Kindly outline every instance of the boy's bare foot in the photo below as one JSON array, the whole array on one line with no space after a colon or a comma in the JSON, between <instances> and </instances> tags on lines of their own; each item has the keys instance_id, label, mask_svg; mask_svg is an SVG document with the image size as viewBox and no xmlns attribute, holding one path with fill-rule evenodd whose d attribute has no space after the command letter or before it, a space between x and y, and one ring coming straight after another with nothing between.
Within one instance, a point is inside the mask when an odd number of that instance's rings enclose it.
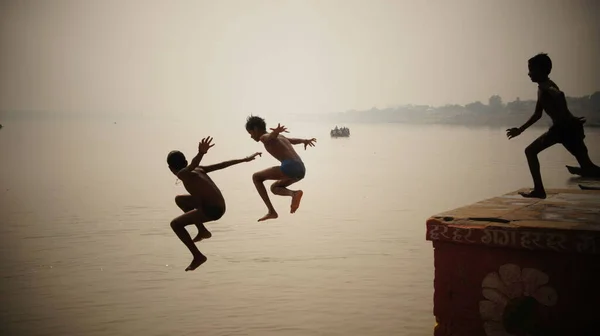
<instances>
[{"instance_id":1,"label":"boy's bare foot","mask_svg":"<svg viewBox=\"0 0 600 336\"><path fill-rule=\"evenodd\" d=\"M269 212L269 213L262 217L263 218L258 219L258 222L264 221L270 219L274 219L278 218L278 214L275 212Z\"/></svg>"},{"instance_id":2,"label":"boy's bare foot","mask_svg":"<svg viewBox=\"0 0 600 336\"><path fill-rule=\"evenodd\" d=\"M534 189L528 193L524 192L519 192L519 193L522 197L529 198L536 198L545 199L546 197L546 195L545 191L539 191Z\"/></svg>"},{"instance_id":3,"label":"boy's bare foot","mask_svg":"<svg viewBox=\"0 0 600 336\"><path fill-rule=\"evenodd\" d=\"M212 236L211 232L207 230L205 232L203 231L198 232L197 236L193 239L193 242L198 242L202 240L211 238Z\"/></svg>"},{"instance_id":4,"label":"boy's bare foot","mask_svg":"<svg viewBox=\"0 0 600 336\"><path fill-rule=\"evenodd\" d=\"M298 190L297 192L296 190L292 196L291 205L291 209L290 213L295 213L298 208L299 208L301 199L303 195L303 191L302 190Z\"/></svg>"},{"instance_id":5,"label":"boy's bare foot","mask_svg":"<svg viewBox=\"0 0 600 336\"><path fill-rule=\"evenodd\" d=\"M188 271L192 271L194 270L205 262L207 261L207 257L201 254L196 256L195 256L193 260L190 264L185 270L186 272Z\"/></svg>"}]
</instances>

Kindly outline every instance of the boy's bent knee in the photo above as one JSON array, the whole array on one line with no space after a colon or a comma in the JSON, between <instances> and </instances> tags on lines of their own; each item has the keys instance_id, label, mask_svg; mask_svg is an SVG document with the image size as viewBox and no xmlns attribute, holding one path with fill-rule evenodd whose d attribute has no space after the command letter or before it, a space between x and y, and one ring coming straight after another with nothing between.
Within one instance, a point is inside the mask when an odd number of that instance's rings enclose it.
<instances>
[{"instance_id":1,"label":"boy's bent knee","mask_svg":"<svg viewBox=\"0 0 600 336\"><path fill-rule=\"evenodd\" d=\"M170 226L174 231L177 231L178 229L182 229L186 227L187 225L191 225L191 223L186 223L185 221L177 220L179 219L175 219L171 221Z\"/></svg>"},{"instance_id":2,"label":"boy's bent knee","mask_svg":"<svg viewBox=\"0 0 600 336\"><path fill-rule=\"evenodd\" d=\"M537 156L538 153L539 155L539 149L538 151L536 147L529 145L531 146L526 147L524 152L527 157L532 157Z\"/></svg>"},{"instance_id":3,"label":"boy's bent knee","mask_svg":"<svg viewBox=\"0 0 600 336\"><path fill-rule=\"evenodd\" d=\"M276 182L274 183L270 186L270 188L271 192L275 193L275 189L279 187L278 183Z\"/></svg>"},{"instance_id":4,"label":"boy's bent knee","mask_svg":"<svg viewBox=\"0 0 600 336\"><path fill-rule=\"evenodd\" d=\"M252 175L252 179L254 183L260 183L264 182L265 179L261 176L261 174L257 172Z\"/></svg>"},{"instance_id":5,"label":"boy's bent knee","mask_svg":"<svg viewBox=\"0 0 600 336\"><path fill-rule=\"evenodd\" d=\"M176 220L172 220L170 224L170 227L175 230L179 228L183 226Z\"/></svg>"}]
</instances>

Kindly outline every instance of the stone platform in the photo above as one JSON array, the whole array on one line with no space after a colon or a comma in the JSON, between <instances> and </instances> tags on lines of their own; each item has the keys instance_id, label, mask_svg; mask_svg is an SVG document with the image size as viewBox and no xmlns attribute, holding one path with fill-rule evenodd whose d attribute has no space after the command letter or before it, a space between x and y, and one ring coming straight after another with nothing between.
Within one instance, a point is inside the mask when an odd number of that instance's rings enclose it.
<instances>
[{"instance_id":1,"label":"stone platform","mask_svg":"<svg viewBox=\"0 0 600 336\"><path fill-rule=\"evenodd\" d=\"M433 242L435 263L434 298L434 314L438 323L434 335L520 335L526 332L532 335L586 335L595 330L600 336L600 327L593 326L593 319L600 317L600 201L600 191L569 189L547 190L548 196L545 200L523 198L517 193L523 189L435 215L427 220L426 239Z\"/></svg>"}]
</instances>

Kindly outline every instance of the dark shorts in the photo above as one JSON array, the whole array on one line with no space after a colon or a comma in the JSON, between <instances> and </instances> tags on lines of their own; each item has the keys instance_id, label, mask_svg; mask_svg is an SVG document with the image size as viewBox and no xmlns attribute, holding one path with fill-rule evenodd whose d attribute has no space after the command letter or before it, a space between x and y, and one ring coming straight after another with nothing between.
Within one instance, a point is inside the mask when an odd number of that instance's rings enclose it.
<instances>
[{"instance_id":1,"label":"dark shorts","mask_svg":"<svg viewBox=\"0 0 600 336\"><path fill-rule=\"evenodd\" d=\"M571 121L552 125L548 131L541 136L547 141L551 143L558 143L562 144L570 151L576 151L585 149L584 140L585 136L583 124L580 120L574 119Z\"/></svg>"},{"instance_id":2,"label":"dark shorts","mask_svg":"<svg viewBox=\"0 0 600 336\"><path fill-rule=\"evenodd\" d=\"M207 205L203 205L201 209L205 216L210 220L215 221L219 219L223 216L225 212L225 208L221 206Z\"/></svg>"},{"instance_id":3,"label":"dark shorts","mask_svg":"<svg viewBox=\"0 0 600 336\"><path fill-rule=\"evenodd\" d=\"M299 180L305 177L306 170L304 165L302 161L288 159L281 162L281 170L286 176L290 178L294 178Z\"/></svg>"}]
</instances>

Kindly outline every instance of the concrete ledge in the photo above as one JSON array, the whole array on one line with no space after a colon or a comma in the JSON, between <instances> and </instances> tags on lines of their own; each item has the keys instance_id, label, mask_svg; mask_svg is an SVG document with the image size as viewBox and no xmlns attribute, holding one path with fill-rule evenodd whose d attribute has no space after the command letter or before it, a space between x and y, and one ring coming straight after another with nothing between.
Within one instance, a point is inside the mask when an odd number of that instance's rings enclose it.
<instances>
[{"instance_id":1,"label":"concrete ledge","mask_svg":"<svg viewBox=\"0 0 600 336\"><path fill-rule=\"evenodd\" d=\"M432 216L427 221L426 239L432 241L434 252L435 277L434 282L434 313L437 323L433 335L596 335L598 331L597 322L600 297L600 198L600 191L569 189L548 190L548 198L544 200L522 198L516 191Z\"/></svg>"}]
</instances>

